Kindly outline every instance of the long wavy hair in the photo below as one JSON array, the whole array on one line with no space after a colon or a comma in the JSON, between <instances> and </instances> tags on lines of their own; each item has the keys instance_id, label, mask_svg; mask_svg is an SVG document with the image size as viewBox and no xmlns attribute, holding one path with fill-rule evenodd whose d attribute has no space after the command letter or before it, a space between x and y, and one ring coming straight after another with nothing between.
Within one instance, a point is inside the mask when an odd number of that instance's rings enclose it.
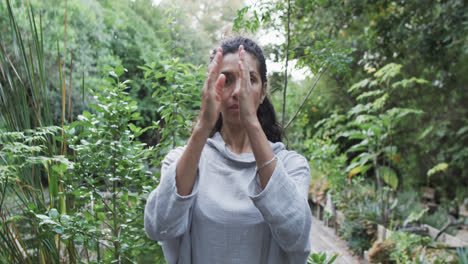
<instances>
[{"instance_id":1,"label":"long wavy hair","mask_svg":"<svg viewBox=\"0 0 468 264\"><path fill-rule=\"evenodd\" d=\"M220 44L223 51L223 56L227 54L238 52L239 45L243 45L246 52L248 52L255 57L258 65L262 83L262 88L267 81L267 72L265 58L262 49L251 39L244 37L237 37L225 40ZM282 142L282 129L277 120L275 110L270 100L267 95L259 106L257 112L257 116L264 132L270 142ZM210 138L217 132L221 131L223 122L221 112L213 129L210 134ZM212 60L216 53L216 49L214 49L209 59Z\"/></svg>"}]
</instances>

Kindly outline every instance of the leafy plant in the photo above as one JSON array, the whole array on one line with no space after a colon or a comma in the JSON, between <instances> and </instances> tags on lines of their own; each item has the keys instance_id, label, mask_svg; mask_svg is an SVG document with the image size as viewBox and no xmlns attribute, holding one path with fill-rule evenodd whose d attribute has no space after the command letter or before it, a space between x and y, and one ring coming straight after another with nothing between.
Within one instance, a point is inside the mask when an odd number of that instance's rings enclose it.
<instances>
[{"instance_id":1,"label":"leafy plant","mask_svg":"<svg viewBox=\"0 0 468 264\"><path fill-rule=\"evenodd\" d=\"M55 210L54 206L63 210L64 195L58 193L58 183L60 175L51 169L61 164L66 167L69 162L62 156L56 156L48 157L48 138L61 130L57 127L43 127L36 130L27 130L23 132L1 132L0 139L0 215L1 222L0 235L0 261L20 263L45 261L46 258L55 263L59 263L59 254L54 242L55 238L52 233L40 233L41 224L36 221L34 215L47 210ZM40 171L41 167L46 169L49 188L49 192L44 192L44 188L39 175L29 174L30 178L24 177L28 172ZM42 239L33 239L38 237Z\"/></svg>"},{"instance_id":2,"label":"leafy plant","mask_svg":"<svg viewBox=\"0 0 468 264\"><path fill-rule=\"evenodd\" d=\"M65 202L65 196L61 191L61 175L51 168L69 162L62 156L57 155L60 151L53 136L57 136L58 128L52 125L52 116L48 102L49 97L46 85L47 73L45 69L44 47L42 25L35 17L32 6L28 2L20 9L16 9L14 4L7 0L0 10L2 14L2 31L0 33L0 118L2 143L0 143L1 189L2 187L0 213L2 224L0 231L0 260L6 262L23 263L40 262L45 263L46 259L51 263L58 263L63 253L57 241L57 237L52 233L42 233L34 215L53 209L63 212L67 210ZM19 10L23 11L23 15L17 15Z\"/></svg>"},{"instance_id":3,"label":"leafy plant","mask_svg":"<svg viewBox=\"0 0 468 264\"><path fill-rule=\"evenodd\" d=\"M348 245L355 255L362 256L365 250L369 249L372 245L373 240L375 239L377 228L377 224L381 219L381 204L378 200L379 195L361 178L357 177L348 188L335 195L336 198L337 208L342 211L345 217L344 223L340 227L340 234L348 243Z\"/></svg>"},{"instance_id":4,"label":"leafy plant","mask_svg":"<svg viewBox=\"0 0 468 264\"><path fill-rule=\"evenodd\" d=\"M326 140L316 139L310 139L305 141L305 146L310 156L311 164L313 167L320 171L322 175L321 177L329 184L331 189L333 193L339 192L347 187L346 178L342 176L343 171L345 167L346 159L346 154L339 154L338 145L332 143L331 139Z\"/></svg>"},{"instance_id":5,"label":"leafy plant","mask_svg":"<svg viewBox=\"0 0 468 264\"><path fill-rule=\"evenodd\" d=\"M457 248L458 262L458 264L468 264L468 248Z\"/></svg>"},{"instance_id":6,"label":"leafy plant","mask_svg":"<svg viewBox=\"0 0 468 264\"><path fill-rule=\"evenodd\" d=\"M419 222L423 216L427 213L429 209L428 208L424 208L426 209L421 210L418 212L411 212L409 216L407 217L403 223L403 227L404 227L410 224L417 222Z\"/></svg>"},{"instance_id":7,"label":"leafy plant","mask_svg":"<svg viewBox=\"0 0 468 264\"><path fill-rule=\"evenodd\" d=\"M336 254L326 255L328 254L324 252L320 252L318 253L312 253L308 256L307 263L310 264L331 264L335 261L338 256L338 254Z\"/></svg>"},{"instance_id":8,"label":"leafy plant","mask_svg":"<svg viewBox=\"0 0 468 264\"><path fill-rule=\"evenodd\" d=\"M401 65L390 63L380 69L373 74L374 79L366 78L350 87L349 91L358 95L357 100L364 102L369 101L365 104L358 104L350 110L351 120L348 125L351 130L344 133L341 135L353 139L361 139L358 143L349 148L348 152L356 152L361 153L352 160L347 170L352 175L359 173L364 174L368 169L373 168L378 188L382 187L382 180L389 185L395 190L398 186L398 178L394 170L389 165L393 160L395 163L397 157L396 148L392 145L391 138L392 133L394 133L395 127L402 119L410 114L422 114L419 110L394 107L390 108L385 107L388 98L401 87L407 88L412 85L428 83L425 80L416 78L397 80L396 78L400 75ZM379 157L384 154L388 164L380 164Z\"/></svg>"},{"instance_id":9,"label":"leafy plant","mask_svg":"<svg viewBox=\"0 0 468 264\"><path fill-rule=\"evenodd\" d=\"M399 231L393 232L389 239L394 242L395 247L390 255L390 259L394 261L398 264L402 263L416 263L420 264L431 263L436 263L440 264L445 263L457 263L456 258L454 254L437 245L430 237L423 237L415 234Z\"/></svg>"},{"instance_id":10,"label":"leafy plant","mask_svg":"<svg viewBox=\"0 0 468 264\"><path fill-rule=\"evenodd\" d=\"M90 104L97 114L83 112L76 121L66 128L69 146L75 152L69 156L74 160L74 166L66 174L64 181L66 188L63 192L69 195L74 208L70 213L70 217L64 221L47 221L53 226L61 226L65 235L61 237L64 243L73 242L82 246L82 253L88 260L107 263L112 261L125 262L136 262L146 255L163 256L159 246L146 238L143 221L144 207L146 203L146 198L157 182L157 178L150 172L146 160L154 155L152 148L148 148L136 140L137 136L147 130L155 128L154 126L141 129L132 123L141 118L137 111L137 103L129 98L126 85L129 81L120 82L120 77L124 74L125 70L121 65L110 71L111 77L107 78L109 85L90 92L95 96L96 104Z\"/></svg>"},{"instance_id":11,"label":"leafy plant","mask_svg":"<svg viewBox=\"0 0 468 264\"><path fill-rule=\"evenodd\" d=\"M161 151L167 151L168 148L173 148L177 145L181 144L187 139L190 134L190 130L193 125L193 121L201 104L201 89L204 79L204 71L201 66L195 66L191 64L181 62L178 57L167 61L154 62L141 68L144 72L144 75L147 80L153 82L152 86L154 90L152 96L155 102L154 106L162 119L155 124L163 128L160 142L157 147Z\"/></svg>"}]
</instances>

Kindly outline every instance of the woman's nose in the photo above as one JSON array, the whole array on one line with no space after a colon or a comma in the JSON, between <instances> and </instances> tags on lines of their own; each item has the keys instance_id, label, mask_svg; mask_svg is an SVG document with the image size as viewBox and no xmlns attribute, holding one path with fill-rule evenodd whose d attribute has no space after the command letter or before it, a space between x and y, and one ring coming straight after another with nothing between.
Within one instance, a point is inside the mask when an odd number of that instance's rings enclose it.
<instances>
[{"instance_id":1,"label":"woman's nose","mask_svg":"<svg viewBox=\"0 0 468 264\"><path fill-rule=\"evenodd\" d=\"M241 86L241 81L238 79L237 79L235 84L235 88L232 94L233 98L238 99Z\"/></svg>"}]
</instances>

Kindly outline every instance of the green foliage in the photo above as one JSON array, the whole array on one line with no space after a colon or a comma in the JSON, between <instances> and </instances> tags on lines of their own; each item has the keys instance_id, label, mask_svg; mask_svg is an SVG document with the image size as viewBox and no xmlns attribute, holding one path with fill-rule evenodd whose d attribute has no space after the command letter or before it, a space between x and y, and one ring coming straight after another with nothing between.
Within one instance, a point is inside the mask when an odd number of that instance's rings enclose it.
<instances>
[{"instance_id":1,"label":"green foliage","mask_svg":"<svg viewBox=\"0 0 468 264\"><path fill-rule=\"evenodd\" d=\"M413 258L413 251L419 246L426 246L431 243L431 239L427 237L422 237L418 235L405 232L395 232L391 235L390 239L397 242L393 252L391 254L391 258L395 260L398 263L409 263Z\"/></svg>"},{"instance_id":2,"label":"green foliage","mask_svg":"<svg viewBox=\"0 0 468 264\"><path fill-rule=\"evenodd\" d=\"M6 0L3 6L3 0L0 10L1 15L0 46L0 119L1 128L0 159L1 174L0 179L0 216L2 223L0 230L0 261L18 263L45 262L46 258L52 263L58 263L60 252L54 242L55 238L52 233L40 233L40 228L33 215L54 208L61 211L65 210L65 197L60 191L60 184L61 176L57 171L50 169L59 164L69 164L63 156L56 156L58 152L54 138L58 133L59 129L52 125L52 117L48 103L49 97L46 82L47 78L45 53L42 28L36 19L32 7L28 2L19 9L17 4ZM49 186L49 192L44 190L43 182Z\"/></svg>"},{"instance_id":3,"label":"green foliage","mask_svg":"<svg viewBox=\"0 0 468 264\"><path fill-rule=\"evenodd\" d=\"M48 98L46 83L46 74L44 64L44 45L42 37L43 33L41 27L36 27L36 20L31 8L26 9L23 16L17 14L10 1L6 1L5 8L0 9L0 14L6 19L2 22L6 29L10 30L10 35L0 31L0 122L2 123L12 131L20 131L33 128L38 125L47 126L52 125L49 109L49 105L46 103ZM13 47L15 52L10 54L12 48L10 44L11 41L15 41ZM18 18L23 18L23 25L18 24ZM27 25L27 29L22 28Z\"/></svg>"},{"instance_id":4,"label":"green foliage","mask_svg":"<svg viewBox=\"0 0 468 264\"><path fill-rule=\"evenodd\" d=\"M311 97L322 97L322 104L317 113L312 113L311 108L301 110L302 125L293 124L292 138L302 134L312 136L322 130L311 128L319 119L337 113L367 109L376 111L377 118L391 108L413 109L418 111L387 112L390 117L412 114L401 120L399 130L391 133L393 145L399 152L392 156L396 159L404 154L399 163L400 170L393 170L399 176L398 186L416 187L427 183L426 173L436 164L446 162L449 166L446 171L432 176L430 184L443 196L454 198L456 193L460 201L466 196L461 187L455 192L449 190L454 186L466 186L467 179L466 169L467 151L467 115L465 85L467 81L466 68L468 28L464 22L468 7L458 0L428 2L422 5L418 2L397 2L379 1L375 3L337 0L331 1L314 1L293 0L274 2L261 2L239 10L234 28L249 31L259 31L276 32L276 36L286 36L288 29L292 32L289 44L290 60L296 60L297 67L310 69L315 74L329 66L328 71L333 73L319 83ZM286 42L279 45L265 46L269 59L281 62L286 55ZM291 86L288 91L300 94L306 87L302 84L297 87ZM395 185L395 177L383 175L382 180ZM345 92L350 89L359 92L351 96ZM286 106L287 113L296 111ZM356 170L365 171L363 164ZM388 130L388 124L382 132L382 136ZM302 144L293 142L300 150ZM277 83L273 90L281 90ZM368 73L375 74L370 78L366 78ZM416 120L413 113L419 114ZM377 121L368 119L367 123ZM363 104L354 109L359 103Z\"/></svg>"},{"instance_id":5,"label":"green foliage","mask_svg":"<svg viewBox=\"0 0 468 264\"><path fill-rule=\"evenodd\" d=\"M425 264L432 263L442 264L443 263L457 263L457 259L455 254L437 246L437 244L429 237L424 237L410 233L398 231L399 232L393 232L389 238L393 242L395 246L390 255L391 260L398 264L409 263Z\"/></svg>"},{"instance_id":6,"label":"green foliage","mask_svg":"<svg viewBox=\"0 0 468 264\"><path fill-rule=\"evenodd\" d=\"M385 106L388 99L395 90L391 85L400 74L401 65L393 64L389 64L373 74L374 78L370 79L365 79L351 86L349 92L360 95L356 99L362 102L355 105L345 116L341 115L334 115L316 124L316 126L323 126L323 131L324 136L330 136L337 141L342 137L346 138L352 145L348 147L347 152L354 157L346 169L349 179L358 174L364 175L369 169L373 168L378 188L382 187L381 179L395 190L397 189L399 180L395 170L390 166L392 162L397 161L397 147L393 146L392 136L395 132L398 125L404 118L411 114L421 114L421 111L411 109L395 107L389 108ZM343 123L346 119L348 123Z\"/></svg>"},{"instance_id":7,"label":"green foliage","mask_svg":"<svg viewBox=\"0 0 468 264\"><path fill-rule=\"evenodd\" d=\"M356 177L353 181L351 186L345 189L340 193L335 195L335 199L337 207L345 216L345 220L340 229L340 234L344 239L348 241L348 245L355 255L362 256L365 250L370 248L375 237L377 227L376 223L381 222L382 220L381 209L381 204L378 199L379 198L379 194L372 190L369 185L364 182L362 178Z\"/></svg>"},{"instance_id":8,"label":"green foliage","mask_svg":"<svg viewBox=\"0 0 468 264\"><path fill-rule=\"evenodd\" d=\"M450 215L449 214L449 206L452 206L457 203L453 203L445 202L443 204L439 205L435 211L431 214L427 214L423 215L422 222L431 226L438 229L442 229L447 223L448 222L450 217L454 217ZM445 232L452 235L455 235L455 231L453 227L449 227Z\"/></svg>"},{"instance_id":9,"label":"green foliage","mask_svg":"<svg viewBox=\"0 0 468 264\"><path fill-rule=\"evenodd\" d=\"M323 173L323 178L330 184L330 189L334 192L339 192L348 187L347 185L346 178L341 175L345 167L346 157L344 154L339 155L338 150L338 145L332 143L330 139L326 140L312 140L308 139L305 143L309 153L311 153L309 158L312 162L311 166Z\"/></svg>"},{"instance_id":10,"label":"green foliage","mask_svg":"<svg viewBox=\"0 0 468 264\"><path fill-rule=\"evenodd\" d=\"M317 253L311 253L308 258L307 261L308 264L331 264L335 261L338 256L338 254L326 255L328 254L324 252L321 252Z\"/></svg>"},{"instance_id":11,"label":"green foliage","mask_svg":"<svg viewBox=\"0 0 468 264\"><path fill-rule=\"evenodd\" d=\"M468 248L457 248L458 260L458 264L468 264Z\"/></svg>"},{"instance_id":12,"label":"green foliage","mask_svg":"<svg viewBox=\"0 0 468 264\"><path fill-rule=\"evenodd\" d=\"M261 27L274 29L279 34L290 32L289 51L289 60L297 60L296 68L307 68L314 73L318 73L326 69L333 74L337 74L350 75L349 66L353 59L350 55L354 50L354 48L346 47L340 45L334 40L324 37L316 37L315 31L309 31L307 36L303 36L301 31L302 27L309 21L296 21L294 18L288 20L288 11L292 17L297 15L299 2L295 1L280 1L276 2L265 2L253 4L252 6L247 6L237 11L237 16L234 20L233 30L238 31L245 30L253 33L259 30ZM269 48L276 61L281 61L285 56L288 43L283 43ZM307 5L316 7L318 1L310 1ZM311 45L303 45L303 41L309 41Z\"/></svg>"},{"instance_id":13,"label":"green foliage","mask_svg":"<svg viewBox=\"0 0 468 264\"><path fill-rule=\"evenodd\" d=\"M264 1L245 8L242 1L172 1L176 6L154 5L151 0L81 1L6 1L0 3L0 213L2 224L0 231L0 259L1 263L98 261L162 261L159 246L145 241L140 216L146 195L157 182L157 172L151 173L146 160L156 152L159 157L153 159L155 168L167 149L184 143L198 109L204 69L194 66L206 62L207 53L225 32L221 25L234 19L234 29L257 33L263 30L283 37L290 30L289 59L299 68L315 74L327 73L316 86L310 79L300 82L290 81L286 98L286 117L292 117L311 86L312 93L287 133L291 147L307 156L318 180L327 180L325 186L333 192L346 217L343 234L358 255L368 247L376 221L397 228L406 220L419 220L439 228L447 222L448 206L454 206L467 198L468 125L465 88L467 81L467 5L458 0L417 2L317 0ZM420 210L416 191L423 185L435 188L443 203L433 215L410 215ZM287 43L264 45L265 54L273 61L282 63L287 51ZM436 260L428 248L420 247L415 252L421 256L408 261L418 263L445 262L443 251ZM406 242L394 257L402 262L409 259L411 247L417 248L414 238L401 235ZM284 74L276 73L268 77L272 91L283 90ZM62 123L62 109L65 113L66 135L52 125ZM109 71L105 65L113 65L113 77L107 80L101 77ZM124 73L134 81L121 84L116 79ZM86 87L106 87L89 95ZM139 140L157 146L149 150ZM273 93L276 109L281 98ZM74 113L83 113L75 123ZM64 104L63 87L67 91ZM148 259L139 259L145 253Z\"/></svg>"},{"instance_id":14,"label":"green foliage","mask_svg":"<svg viewBox=\"0 0 468 264\"><path fill-rule=\"evenodd\" d=\"M396 200L397 205L394 209L392 213L391 226L388 228L395 230L402 226L404 220L409 218L410 214L414 212L419 212L421 209L421 205L422 201L417 192L411 189L412 190L400 190L396 195L395 202Z\"/></svg>"},{"instance_id":15,"label":"green foliage","mask_svg":"<svg viewBox=\"0 0 468 264\"><path fill-rule=\"evenodd\" d=\"M119 78L126 70L120 66L112 70L108 79L109 85L93 92L97 103L92 105L97 114L92 114L86 111L74 122L65 128L65 137L58 137L59 127L45 127L23 132L3 132L0 136L0 190L0 215L3 221L0 231L0 260L12 260L16 263L29 262L46 263L76 262L80 259L86 259L86 262L107 263L117 260L125 263L141 261L142 257L151 256L156 259L163 260L162 252L159 245L147 239L143 224L143 217L146 198L157 182L157 178L149 170L146 160L150 158L156 159L152 150L136 140L136 136L143 131L152 127L142 129L137 127L132 122L139 119L136 102L131 102L126 91L128 81L119 82ZM69 157L59 156L48 157L47 145L51 136L60 141L68 143L73 153ZM24 178L22 171L38 170L37 165L44 166L48 181L48 189L42 185L40 177ZM19 199L7 202L9 206L3 207L5 197L13 192ZM60 253L60 247L66 249L67 255ZM28 252L25 258L21 252Z\"/></svg>"},{"instance_id":16,"label":"green foliage","mask_svg":"<svg viewBox=\"0 0 468 264\"><path fill-rule=\"evenodd\" d=\"M403 224L403 226L406 226L413 223L419 222L422 218L428 211L430 209L426 208L422 210L421 210L418 212L411 212L410 214L405 220Z\"/></svg>"},{"instance_id":17,"label":"green foliage","mask_svg":"<svg viewBox=\"0 0 468 264\"><path fill-rule=\"evenodd\" d=\"M169 148L173 148L177 145L181 144L189 137L191 128L193 125L193 120L196 116L201 104L201 97L200 92L205 76L205 70L198 66L186 63L182 63L178 58L166 61L154 62L141 68L144 72L145 79L153 82L152 86L154 90L152 97L155 102L154 107L161 119L156 124L163 128L160 144L157 145L160 150L165 151Z\"/></svg>"},{"instance_id":18,"label":"green foliage","mask_svg":"<svg viewBox=\"0 0 468 264\"><path fill-rule=\"evenodd\" d=\"M33 216L37 213L58 208L63 209L64 195L58 192L61 175L55 170L50 170L60 164L66 167L69 163L67 159L62 156L49 156L48 147L49 137L56 135L61 130L57 127L43 127L36 130L26 130L22 132L1 132L0 137L0 217L2 219L0 231L0 260L9 262L22 263L33 260L38 262L40 258L49 257L51 262L58 263L59 257L58 250L54 246L54 237L52 233L41 233L41 224L37 222ZM49 188L49 192L45 193L40 177L41 168L46 168ZM19 250L30 250L30 254L24 257ZM39 236L41 239L32 239ZM31 174L31 170L37 172ZM17 226L23 227L18 230Z\"/></svg>"},{"instance_id":19,"label":"green foliage","mask_svg":"<svg viewBox=\"0 0 468 264\"><path fill-rule=\"evenodd\" d=\"M378 174L383 176L382 177L383 181L388 185L394 190L396 190L398 186L398 177L395 171L389 167L382 166L378 168Z\"/></svg>"},{"instance_id":20,"label":"green foliage","mask_svg":"<svg viewBox=\"0 0 468 264\"><path fill-rule=\"evenodd\" d=\"M107 78L109 85L91 92L95 97L97 103L91 105L97 114L92 114L86 111L66 129L70 147L75 153L70 157L74 160L74 166L66 174L64 181L65 187L64 191L74 203L74 209L69 212L70 216L63 225L63 234L61 238L64 243L72 242L83 247L86 256L94 261L107 263L113 261L134 262L146 255L161 255L160 247L146 238L143 220L144 208L148 194L154 187L157 180L149 170L148 165L145 161L149 158L154 158L152 149L137 141L136 137L144 131L155 127L139 128L132 123L141 118L137 110L137 102L131 100L126 91L129 81L120 82L120 77L124 74L125 70L121 65L109 72L112 77ZM52 224L51 229L56 225Z\"/></svg>"},{"instance_id":21,"label":"green foliage","mask_svg":"<svg viewBox=\"0 0 468 264\"><path fill-rule=\"evenodd\" d=\"M427 176L429 177L433 175L438 172L442 171L446 171L448 167L448 164L446 163L439 163L427 172Z\"/></svg>"}]
</instances>

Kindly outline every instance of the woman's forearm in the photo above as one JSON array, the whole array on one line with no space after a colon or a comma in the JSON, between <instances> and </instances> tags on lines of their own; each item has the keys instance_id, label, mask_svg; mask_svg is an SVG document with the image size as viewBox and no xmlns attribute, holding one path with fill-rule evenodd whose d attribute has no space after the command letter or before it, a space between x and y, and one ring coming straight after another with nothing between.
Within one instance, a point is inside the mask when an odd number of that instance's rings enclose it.
<instances>
[{"instance_id":1,"label":"woman's forearm","mask_svg":"<svg viewBox=\"0 0 468 264\"><path fill-rule=\"evenodd\" d=\"M209 136L210 130L202 127L198 125L196 125L186 147L184 152L181 157L177 165L176 172L176 183L177 191L179 195L184 196L189 195L192 191L195 181L197 174L198 166L203 148Z\"/></svg>"},{"instance_id":2,"label":"woman's forearm","mask_svg":"<svg viewBox=\"0 0 468 264\"><path fill-rule=\"evenodd\" d=\"M273 159L275 155L263 130L260 124L257 119L253 119L255 120L247 123L246 129L254 156L256 160L257 168L260 168L264 164L269 161ZM272 162L258 171L261 185L263 190L265 188L276 166L276 159Z\"/></svg>"}]
</instances>

